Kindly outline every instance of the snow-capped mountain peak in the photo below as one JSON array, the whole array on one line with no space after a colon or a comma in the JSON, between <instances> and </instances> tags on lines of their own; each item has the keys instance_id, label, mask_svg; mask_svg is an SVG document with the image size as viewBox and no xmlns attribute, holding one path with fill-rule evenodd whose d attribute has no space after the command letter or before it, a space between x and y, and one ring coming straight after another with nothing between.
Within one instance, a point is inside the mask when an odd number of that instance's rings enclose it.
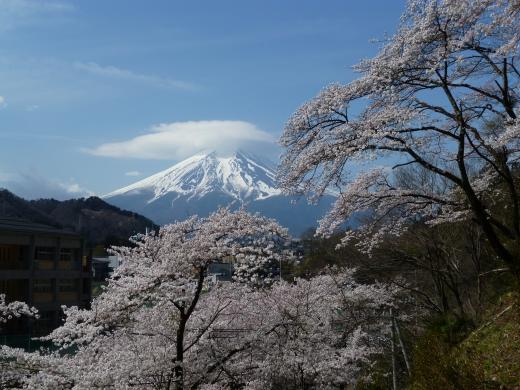
<instances>
[{"instance_id":1,"label":"snow-capped mountain peak","mask_svg":"<svg viewBox=\"0 0 520 390\"><path fill-rule=\"evenodd\" d=\"M316 226L316 221L321 219L335 198L327 194L316 204L307 204L306 199L282 194L276 184L274 164L259 157L239 150L235 154L225 156L212 152L198 154L184 160L167 169L135 183L110 193L104 196L106 201L118 207L136 212L146 216L160 225L182 220L194 215L205 217L220 207L225 206L234 209L244 207L247 211L260 214L275 219L295 235L301 234L310 227Z\"/></svg>"},{"instance_id":2,"label":"snow-capped mountain peak","mask_svg":"<svg viewBox=\"0 0 520 390\"><path fill-rule=\"evenodd\" d=\"M168 194L174 194L187 199L200 198L210 193L219 192L227 195L240 202L266 199L276 195L280 195L280 190L276 187L274 170L271 164L257 157L239 150L232 156L223 157L214 152L198 154L184 160L167 169L128 186L112 192L103 197L108 199L116 196L125 195L149 194L148 203L152 202Z\"/></svg>"}]
</instances>

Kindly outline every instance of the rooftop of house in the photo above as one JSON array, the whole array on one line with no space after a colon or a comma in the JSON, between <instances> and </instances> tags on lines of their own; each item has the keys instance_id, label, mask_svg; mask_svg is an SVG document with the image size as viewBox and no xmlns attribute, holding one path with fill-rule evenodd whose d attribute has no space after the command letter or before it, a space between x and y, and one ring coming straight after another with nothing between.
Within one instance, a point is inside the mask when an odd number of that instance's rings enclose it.
<instances>
[{"instance_id":1,"label":"rooftop of house","mask_svg":"<svg viewBox=\"0 0 520 390\"><path fill-rule=\"evenodd\" d=\"M39 234L43 234L62 235L78 237L80 236L76 233L70 230L60 229L52 226L31 222L26 220L11 218L0 218L0 232L8 231L12 232L13 231L22 233Z\"/></svg>"}]
</instances>

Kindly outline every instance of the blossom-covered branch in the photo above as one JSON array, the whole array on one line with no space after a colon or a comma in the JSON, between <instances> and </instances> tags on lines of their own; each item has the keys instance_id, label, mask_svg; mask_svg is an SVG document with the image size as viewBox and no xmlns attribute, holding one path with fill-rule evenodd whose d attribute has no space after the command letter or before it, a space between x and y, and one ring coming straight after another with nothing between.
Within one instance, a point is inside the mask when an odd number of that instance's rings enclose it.
<instances>
[{"instance_id":1,"label":"blossom-covered branch","mask_svg":"<svg viewBox=\"0 0 520 390\"><path fill-rule=\"evenodd\" d=\"M520 261L513 255L503 237L516 242L520 241L520 201L515 169L519 156L519 80L518 61L520 34L520 15L516 2L501 0L410 0L397 33L385 41L379 54L358 64L355 68L360 74L359 78L346 85L333 84L297 110L287 122L281 141L285 149L279 171L279 180L286 193L306 194L314 200L331 187L340 190L341 194L328 216L321 221L320 232L328 234L356 211L366 210L373 214L373 222L356 232L349 232L345 240L358 236L362 249L369 250L388 234L400 234L410 219L420 217L430 219L432 223L471 217L481 226L492 248L516 273L520 273ZM399 181L399 175L407 170L428 172L430 179L410 187ZM508 202L510 213L506 218L497 218L491 210L498 190L500 199ZM393 165L392 172L382 171L377 165Z\"/></svg>"},{"instance_id":2,"label":"blossom-covered branch","mask_svg":"<svg viewBox=\"0 0 520 390\"><path fill-rule=\"evenodd\" d=\"M38 311L33 307L29 307L26 303L18 301L14 301L7 304L5 300L6 297L5 294L0 294L0 324L5 323L9 320L23 316L33 317L37 316Z\"/></svg>"},{"instance_id":3,"label":"blossom-covered branch","mask_svg":"<svg viewBox=\"0 0 520 390\"><path fill-rule=\"evenodd\" d=\"M288 389L340 387L355 383L365 365L385 347L389 328L388 309L394 306L398 290L383 284L361 285L354 280L354 270L330 270L310 280L298 279L291 283L280 280L269 280L269 272L263 268L273 259L284 261L290 257L285 248L286 231L273 221L241 211L235 212L223 209L203 219L194 218L161 228L157 233L137 237L133 248L121 247L115 249L122 262L102 294L92 302L92 309L65 308L66 322L44 339L52 341L59 350L30 353L5 347L1 351L6 359L0 361L0 380L33 389L90 389L97 388L184 389L269 388L278 385ZM239 272L235 282L212 284L207 277L207 267L214 260L234 261ZM260 283L265 277L270 283Z\"/></svg>"}]
</instances>

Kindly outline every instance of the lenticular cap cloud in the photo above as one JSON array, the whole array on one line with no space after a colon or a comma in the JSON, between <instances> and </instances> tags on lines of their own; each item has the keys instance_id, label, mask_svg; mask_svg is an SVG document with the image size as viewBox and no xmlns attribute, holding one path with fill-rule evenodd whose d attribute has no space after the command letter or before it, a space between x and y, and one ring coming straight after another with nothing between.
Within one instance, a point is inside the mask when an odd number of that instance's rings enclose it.
<instances>
[{"instance_id":1,"label":"lenticular cap cloud","mask_svg":"<svg viewBox=\"0 0 520 390\"><path fill-rule=\"evenodd\" d=\"M168 160L185 158L203 150L214 150L221 153L229 153L241 148L246 150L253 144L260 149L274 146L275 140L272 135L259 129L251 123L243 121L224 121L214 120L212 121L195 121L166 123L153 126L147 134L141 135L125 141L102 144L95 148L85 150L90 154L107 157Z\"/></svg>"}]
</instances>

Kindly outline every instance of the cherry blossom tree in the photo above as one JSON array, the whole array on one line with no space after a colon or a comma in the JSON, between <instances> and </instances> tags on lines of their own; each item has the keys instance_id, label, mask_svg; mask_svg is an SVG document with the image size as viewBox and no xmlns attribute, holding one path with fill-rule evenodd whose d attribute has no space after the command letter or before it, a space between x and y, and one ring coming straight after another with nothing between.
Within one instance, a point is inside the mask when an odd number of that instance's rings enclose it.
<instances>
[{"instance_id":1,"label":"cherry blossom tree","mask_svg":"<svg viewBox=\"0 0 520 390\"><path fill-rule=\"evenodd\" d=\"M277 282L270 289L253 291L247 298L249 310L245 310L234 327L255 330L240 336L252 344L238 361L226 366L224 371L233 381L226 385L246 383L246 388L259 389L273 388L286 389L316 388L321 389L340 389L356 383L361 377L360 370L388 345L389 320L387 315L389 307L393 307L397 290L381 284L361 285L354 280L354 270L329 270L324 274L308 280L298 279L295 283ZM214 343L213 348L221 349L225 343ZM265 306L269 308L268 315L265 310Z\"/></svg>"},{"instance_id":2,"label":"cherry blossom tree","mask_svg":"<svg viewBox=\"0 0 520 390\"><path fill-rule=\"evenodd\" d=\"M319 232L328 236L356 211L369 210L373 217L372 221L360 229L346 233L345 242L356 236L360 247L368 252L387 235L400 235L410 220L421 216L433 223L473 218L482 229L493 250L515 274L520 274L520 259L514 254L520 240L520 206L517 165L520 151L519 88L520 74L518 64L520 32L520 13L517 1L499 0L410 0L396 34L385 40L379 54L354 66L361 77L345 85L329 85L314 98L299 108L288 121L281 139L285 150L280 167L279 180L286 193L307 194L314 200L332 187L341 193L329 213L320 223ZM429 172L429 179L414 187L403 185L396 178L396 173L408 168ZM491 211L497 198L506 203L508 212L502 217Z\"/></svg>"},{"instance_id":3,"label":"cherry blossom tree","mask_svg":"<svg viewBox=\"0 0 520 390\"><path fill-rule=\"evenodd\" d=\"M6 323L10 320L24 316L38 318L38 312L36 308L28 306L25 302L15 301L6 304L6 294L0 294L0 325ZM20 383L20 372L16 369L11 369L4 371L0 371L0 383L0 388L12 388L14 383ZM0 370L3 362L4 355L2 352L2 348L0 345ZM8 363L13 364L13 360Z\"/></svg>"},{"instance_id":4,"label":"cherry blossom tree","mask_svg":"<svg viewBox=\"0 0 520 390\"><path fill-rule=\"evenodd\" d=\"M18 301L14 301L7 304L5 298L6 298L5 294L0 294L0 324L5 323L9 320L23 316L27 316L32 317L37 316L37 310L33 307L29 307L26 303Z\"/></svg>"},{"instance_id":5,"label":"cherry blossom tree","mask_svg":"<svg viewBox=\"0 0 520 390\"><path fill-rule=\"evenodd\" d=\"M157 389L300 388L304 386L323 388L337 388L356 381L364 364L381 351L387 338L389 320L383 316L393 304L396 290L382 284L362 285L355 282L352 270L332 270L311 280L298 280L293 283L277 280L261 283L258 275L265 275L264 266L289 257L285 249L286 231L273 221L241 211L235 212L223 209L204 219L193 218L161 228L157 234L138 236L133 248L120 247L115 249L123 264L116 270L104 292L93 301L91 309L65 308L66 322L45 339L53 342L58 351L30 353L5 347L0 352L7 358L0 361L2 376L23 387L34 389L59 389L128 388ZM220 259L232 259L238 272L235 282L213 284L206 271L210 263Z\"/></svg>"}]
</instances>

